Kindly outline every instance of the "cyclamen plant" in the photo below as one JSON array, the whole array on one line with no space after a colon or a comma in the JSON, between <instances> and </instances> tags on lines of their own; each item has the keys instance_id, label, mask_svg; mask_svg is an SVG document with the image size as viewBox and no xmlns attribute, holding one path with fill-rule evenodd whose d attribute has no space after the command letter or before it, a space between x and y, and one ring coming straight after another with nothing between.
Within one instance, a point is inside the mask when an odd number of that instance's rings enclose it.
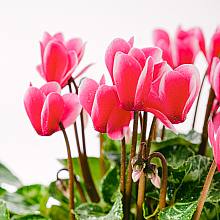
<instances>
[{"instance_id":1,"label":"cyclamen plant","mask_svg":"<svg viewBox=\"0 0 220 220\"><path fill-rule=\"evenodd\" d=\"M182 220L191 219L218 219L220 211L220 174L220 149L220 113L219 109L220 95L220 33L218 27L211 40L209 49L206 45L202 30L198 27L185 30L179 27L173 42L166 31L158 29L153 32L154 46L142 48L134 48L134 37L127 41L121 38L116 38L108 45L105 55L105 63L112 82L107 86L104 74L98 82L90 78L81 78L84 72L89 70L90 64L75 74L83 57L85 49L85 43L79 38L75 38L65 41L63 36L60 32L53 36L46 32L40 44L42 63L36 67L46 83L39 88L35 87L31 84L25 93L24 104L27 114L34 129L40 136L49 136L56 132L62 131L66 145L67 153L67 160L60 160L64 166L57 174L57 180L51 183L49 187L41 186L45 193L36 188L36 185L24 186L6 168L2 166L20 188L13 195L22 197L24 202L23 207L24 212L18 212L6 191L0 188L0 198L7 203L0 202L0 219L52 219L59 220L64 219L123 220L138 219L174 219ZM86 120L86 113L90 116L95 130L99 132L100 142L100 158L88 158L86 140L89 134L85 132ZM210 84L210 89L204 122L201 135L194 130L198 109L198 104L201 98L201 90L208 89L202 86L207 77ZM197 97L197 101L192 126L188 134L180 134L174 125L184 122ZM199 51L203 54L207 61L208 67L201 83L200 74L194 63ZM76 145L70 143L65 128L73 126ZM68 179L62 179L59 174L64 171L69 171ZM61 95L62 90L67 85L70 93ZM50 204L49 197L57 200L59 205ZM77 150L78 158L72 158L71 151ZM213 155L208 144L208 136L213 150Z\"/></svg>"}]
</instances>

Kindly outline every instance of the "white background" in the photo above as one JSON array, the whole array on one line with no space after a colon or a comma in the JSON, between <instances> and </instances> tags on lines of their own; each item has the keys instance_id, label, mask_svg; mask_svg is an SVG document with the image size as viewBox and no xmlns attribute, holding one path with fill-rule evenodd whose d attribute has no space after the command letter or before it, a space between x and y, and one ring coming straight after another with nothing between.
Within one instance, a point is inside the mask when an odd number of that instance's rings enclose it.
<instances>
[{"instance_id":1,"label":"white background","mask_svg":"<svg viewBox=\"0 0 220 220\"><path fill-rule=\"evenodd\" d=\"M12 169L21 179L24 183L28 184L37 182L42 183L47 183L55 178L56 172L60 166L55 159L65 157L66 154L64 142L61 131L49 137L41 137L36 134L29 121L24 110L23 101L23 96L28 86L30 81L37 86L41 85L43 82L36 70L36 65L40 63L40 54L39 41L42 37L44 30L52 34L62 31L67 39L78 35L88 42L84 58L76 72L90 62L96 62L96 65L89 70L87 75L96 79L99 79L102 73L108 73L104 63L104 54L107 46L114 37L122 37L128 40L131 36L135 36L135 46L140 47L152 46L152 30L157 27L161 27L165 28L173 35L177 26L182 25L187 28L194 26L199 26L203 28L206 38L208 42L217 25L220 24L220 0L214 0L210 1L200 0L195 1L189 0L179 1L175 0L169 1L128 0L124 1L115 0L107 1L101 0L55 1L41 0L33 1L29 0L9 1L0 0L0 77L1 75L0 91L0 160ZM87 130L87 148L89 155L99 155L98 146L97 133L93 131L91 123ZM76 155L76 149L74 144L73 129L68 129L74 154ZM190 123L189 121L178 127L179 129L185 131L189 128ZM201 123L204 112L205 101L204 100L199 120ZM204 68L204 64L199 66L202 75Z\"/></svg>"}]
</instances>

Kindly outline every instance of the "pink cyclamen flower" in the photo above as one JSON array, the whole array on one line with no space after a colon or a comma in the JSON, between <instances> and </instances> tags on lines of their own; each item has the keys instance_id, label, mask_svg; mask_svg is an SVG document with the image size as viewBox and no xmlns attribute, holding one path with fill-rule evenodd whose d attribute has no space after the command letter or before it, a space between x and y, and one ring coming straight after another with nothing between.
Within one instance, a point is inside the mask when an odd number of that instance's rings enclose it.
<instances>
[{"instance_id":1,"label":"pink cyclamen flower","mask_svg":"<svg viewBox=\"0 0 220 220\"><path fill-rule=\"evenodd\" d=\"M194 101L198 94L200 86L200 82L199 73L195 66L191 64L185 64L178 67L173 70L165 65L164 63L164 67L160 69L158 74L153 83L152 88L149 94L148 99L144 104L145 112L150 108L155 109L153 113L164 123L165 122L171 127L173 126L170 124L176 124L184 122L189 111Z\"/></svg>"},{"instance_id":2,"label":"pink cyclamen flower","mask_svg":"<svg viewBox=\"0 0 220 220\"><path fill-rule=\"evenodd\" d=\"M117 90L117 91L121 105L124 109L128 111L141 110L143 103L143 99L148 96L149 91L150 93L151 84L153 79L153 75L154 65L162 61L162 51L158 48L154 47L152 48L145 48L143 49L133 48L126 54L121 52L117 52L114 58L113 77Z\"/></svg>"},{"instance_id":3,"label":"pink cyclamen flower","mask_svg":"<svg viewBox=\"0 0 220 220\"><path fill-rule=\"evenodd\" d=\"M208 53L209 63L211 63L213 58L216 57L220 58L220 27L217 27L217 28L211 39L211 40Z\"/></svg>"},{"instance_id":4,"label":"pink cyclamen flower","mask_svg":"<svg viewBox=\"0 0 220 220\"><path fill-rule=\"evenodd\" d=\"M107 133L110 138L113 139L118 140L122 139L125 135L129 126L130 121L132 117L132 113L124 110L120 107L120 103L118 97L115 86L108 86L104 84L104 80L101 80L100 84L93 80L88 78L85 78L79 88L79 96L80 102L84 109L88 112L92 119L95 130L96 130L102 133Z\"/></svg>"},{"instance_id":5,"label":"pink cyclamen flower","mask_svg":"<svg viewBox=\"0 0 220 220\"><path fill-rule=\"evenodd\" d=\"M217 165L218 170L220 173L220 113L218 113L214 116L213 120L210 120L208 126L208 131L209 139L213 149L213 153L215 161Z\"/></svg>"},{"instance_id":6,"label":"pink cyclamen flower","mask_svg":"<svg viewBox=\"0 0 220 220\"><path fill-rule=\"evenodd\" d=\"M214 57L212 61L212 64L210 70L209 79L212 87L215 93L215 95L218 101L220 101L220 59L216 57Z\"/></svg>"},{"instance_id":7,"label":"pink cyclamen flower","mask_svg":"<svg viewBox=\"0 0 220 220\"><path fill-rule=\"evenodd\" d=\"M74 38L64 42L64 39L62 33L58 33L53 36L47 33L45 33L42 41L40 42L42 63L36 67L40 74L47 82L54 81L58 82L63 88L66 85L69 79L71 78L72 74L81 60L83 56L85 47L85 43L79 38Z\"/></svg>"},{"instance_id":8,"label":"pink cyclamen flower","mask_svg":"<svg viewBox=\"0 0 220 220\"><path fill-rule=\"evenodd\" d=\"M49 82L44 85L39 89L35 87L30 86L26 92L24 99L24 103L27 114L30 120L32 125L38 134L44 136L48 136L60 130L59 123L61 122L65 128L72 124L80 113L82 108L79 102L77 94L66 94L62 96L60 95L61 89L60 85L56 82Z\"/></svg>"},{"instance_id":9,"label":"pink cyclamen flower","mask_svg":"<svg viewBox=\"0 0 220 220\"><path fill-rule=\"evenodd\" d=\"M153 32L153 36L154 44L159 47L163 50L163 59L166 60L169 65L173 68L178 66L182 64L193 64L197 55L201 50L206 57L205 41L203 33L201 29L197 27L196 28L192 28L186 31L179 27L176 33L175 40L171 41L169 36L167 32L161 29L157 29Z\"/></svg>"}]
</instances>

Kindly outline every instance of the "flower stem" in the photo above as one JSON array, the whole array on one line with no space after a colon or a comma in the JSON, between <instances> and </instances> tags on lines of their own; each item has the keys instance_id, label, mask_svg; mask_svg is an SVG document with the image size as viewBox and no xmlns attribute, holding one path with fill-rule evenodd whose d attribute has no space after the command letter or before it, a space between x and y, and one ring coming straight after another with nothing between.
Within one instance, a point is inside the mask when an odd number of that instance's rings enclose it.
<instances>
[{"instance_id":1,"label":"flower stem","mask_svg":"<svg viewBox=\"0 0 220 220\"><path fill-rule=\"evenodd\" d=\"M165 126L163 125L161 132L161 140L164 140L165 134Z\"/></svg>"},{"instance_id":2,"label":"flower stem","mask_svg":"<svg viewBox=\"0 0 220 220\"><path fill-rule=\"evenodd\" d=\"M168 172L166 159L165 158L160 152L152 152L154 153L150 154L149 159L148 157L149 163L151 159L156 157L160 159L161 160L162 168L162 179L160 191L159 202L159 208L161 211L164 207L165 209L166 204L166 200L167 184Z\"/></svg>"},{"instance_id":3,"label":"flower stem","mask_svg":"<svg viewBox=\"0 0 220 220\"><path fill-rule=\"evenodd\" d=\"M74 125L74 129L77 146L79 157L80 164L85 185L88 195L92 202L98 202L100 201L100 197L99 196L92 177L90 169L88 163L86 151L85 136L84 128L83 109L80 114L81 127L82 139L83 149L80 148L79 136L78 133L77 124L75 121ZM69 88L70 92L72 92L71 83L72 82L75 88L76 94L78 94L78 87L75 82L74 79L70 79L68 85L69 83Z\"/></svg>"},{"instance_id":4,"label":"flower stem","mask_svg":"<svg viewBox=\"0 0 220 220\"><path fill-rule=\"evenodd\" d=\"M69 179L69 208L70 214L69 212L70 218L71 220L75 220L75 217L73 212L74 208L74 181L73 166L71 152L69 141L64 127L62 123L59 123L60 128L63 133L66 144L68 159L68 163Z\"/></svg>"},{"instance_id":5,"label":"flower stem","mask_svg":"<svg viewBox=\"0 0 220 220\"><path fill-rule=\"evenodd\" d=\"M198 110L198 107L201 96L201 94L204 84L206 76L206 73L205 73L202 80L198 96L196 103L195 111L193 120L192 129L193 131L195 128L195 123Z\"/></svg>"},{"instance_id":6,"label":"flower stem","mask_svg":"<svg viewBox=\"0 0 220 220\"><path fill-rule=\"evenodd\" d=\"M137 220L142 220L143 218L143 208L142 208L144 200L145 192L146 179L144 173L142 173L142 174L139 181L138 189L137 208ZM145 159L148 157L150 150L150 146L152 138L153 139L155 127L156 121L156 117L154 117L152 122L148 139L147 145L145 144L141 145L143 146L142 153L142 158ZM147 115L146 116L144 112L143 127L143 131L141 137L141 143L146 143L146 137ZM145 131L144 129L145 127Z\"/></svg>"},{"instance_id":7,"label":"flower stem","mask_svg":"<svg viewBox=\"0 0 220 220\"><path fill-rule=\"evenodd\" d=\"M124 218L125 220L129 220L130 210L131 197L132 183L132 168L131 161L134 156L135 156L136 152L137 137L138 125L138 115L139 115L138 111L135 111L134 114L133 130L132 143L131 149L130 152L130 157L128 167L128 171L126 184L125 197L125 211Z\"/></svg>"},{"instance_id":8,"label":"flower stem","mask_svg":"<svg viewBox=\"0 0 220 220\"><path fill-rule=\"evenodd\" d=\"M120 191L122 195L123 207L124 209L124 205L125 197L124 199L125 189L125 183L126 167L126 147L125 138L123 138L121 142L121 159L120 174Z\"/></svg>"},{"instance_id":9,"label":"flower stem","mask_svg":"<svg viewBox=\"0 0 220 220\"><path fill-rule=\"evenodd\" d=\"M207 195L209 189L214 175L216 168L216 164L214 159L210 168L204 184L202 191L200 195L200 197L198 201L198 205L196 211L194 215L193 220L199 220L200 218L200 214L201 216L202 211Z\"/></svg>"},{"instance_id":10,"label":"flower stem","mask_svg":"<svg viewBox=\"0 0 220 220\"><path fill-rule=\"evenodd\" d=\"M104 141L102 133L99 133L100 147L100 165L101 177L103 177L105 173L106 170L105 165L104 156L103 141Z\"/></svg>"},{"instance_id":11,"label":"flower stem","mask_svg":"<svg viewBox=\"0 0 220 220\"><path fill-rule=\"evenodd\" d=\"M215 97L215 94L212 88L212 86L210 89L209 96L207 104L205 116L203 128L202 135L202 141L199 148L199 154L204 155L205 155L207 146L208 138L208 120L211 113L212 108Z\"/></svg>"}]
</instances>

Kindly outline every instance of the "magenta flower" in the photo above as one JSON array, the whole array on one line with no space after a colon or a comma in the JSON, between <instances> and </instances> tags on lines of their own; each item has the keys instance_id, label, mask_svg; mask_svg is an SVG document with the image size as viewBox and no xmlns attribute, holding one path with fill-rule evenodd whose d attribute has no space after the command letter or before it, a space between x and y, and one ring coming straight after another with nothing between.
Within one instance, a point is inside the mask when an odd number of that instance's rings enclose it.
<instances>
[{"instance_id":1,"label":"magenta flower","mask_svg":"<svg viewBox=\"0 0 220 220\"><path fill-rule=\"evenodd\" d=\"M199 73L197 69L193 65L189 64L182 65L178 67L173 70L165 66L168 64L164 64L164 67L159 70L159 73L155 80L154 79L153 85L148 97L148 101L144 102L145 111L150 110L148 108L155 109L153 113L166 125L172 127L170 123L175 124L184 122L189 111L194 101L198 94L200 86L200 82Z\"/></svg>"},{"instance_id":2,"label":"magenta flower","mask_svg":"<svg viewBox=\"0 0 220 220\"><path fill-rule=\"evenodd\" d=\"M212 87L215 93L216 98L217 98L219 102L220 100L220 59L216 57L214 57L212 61L212 64L210 70L209 79Z\"/></svg>"},{"instance_id":3,"label":"magenta flower","mask_svg":"<svg viewBox=\"0 0 220 220\"><path fill-rule=\"evenodd\" d=\"M153 77L154 64L158 63L162 61L162 51L158 48L146 48L142 49L132 48L128 54L123 53L119 52L115 55L113 72L113 77L117 90L117 91L121 105L124 109L128 111L141 110L143 105L143 101L148 95L150 91Z\"/></svg>"},{"instance_id":4,"label":"magenta flower","mask_svg":"<svg viewBox=\"0 0 220 220\"><path fill-rule=\"evenodd\" d=\"M49 82L44 85L39 89L35 87L30 86L26 92L24 99L24 103L27 114L30 120L32 125L38 134L44 136L48 136L60 130L59 124L61 121L65 128L72 124L80 113L82 108L79 102L78 98L76 94L66 94L62 96L60 95L61 89L60 85L56 82Z\"/></svg>"},{"instance_id":5,"label":"magenta flower","mask_svg":"<svg viewBox=\"0 0 220 220\"><path fill-rule=\"evenodd\" d=\"M182 64L193 64L197 55L201 50L206 57L206 55L205 42L203 33L201 29L197 27L196 28L192 28L187 31L183 30L180 26L176 33L175 40L171 41L169 36L167 32L161 29L157 29L153 32L153 36L154 44L159 47L163 50L163 59L173 68L178 66Z\"/></svg>"},{"instance_id":6,"label":"magenta flower","mask_svg":"<svg viewBox=\"0 0 220 220\"><path fill-rule=\"evenodd\" d=\"M213 153L215 161L217 165L218 170L220 173L220 113L218 113L214 116L213 120L210 120L208 126L208 133L210 142L213 148Z\"/></svg>"},{"instance_id":7,"label":"magenta flower","mask_svg":"<svg viewBox=\"0 0 220 220\"><path fill-rule=\"evenodd\" d=\"M218 57L219 59L220 55L220 27L218 27L213 35L211 39L210 45L208 53L209 63L211 63L213 58L216 57Z\"/></svg>"},{"instance_id":8,"label":"magenta flower","mask_svg":"<svg viewBox=\"0 0 220 220\"><path fill-rule=\"evenodd\" d=\"M100 84L93 80L88 78L85 78L79 88L79 96L80 102L84 109L88 112L92 119L95 130L96 130L102 133L107 133L110 138L113 139L118 140L122 139L125 135L128 129L130 121L132 117L132 113L124 110L120 107L120 103L118 97L115 86L108 86L104 84L104 80L102 79Z\"/></svg>"},{"instance_id":9,"label":"magenta flower","mask_svg":"<svg viewBox=\"0 0 220 220\"><path fill-rule=\"evenodd\" d=\"M72 75L77 66L80 62L82 58L84 53L85 45L80 38L73 38L66 42L64 40L62 33L58 33L53 36L45 32L42 42L40 42L42 64L38 65L37 69L40 74L47 82L54 81L58 82L61 86L61 88L65 86Z\"/></svg>"}]
</instances>

